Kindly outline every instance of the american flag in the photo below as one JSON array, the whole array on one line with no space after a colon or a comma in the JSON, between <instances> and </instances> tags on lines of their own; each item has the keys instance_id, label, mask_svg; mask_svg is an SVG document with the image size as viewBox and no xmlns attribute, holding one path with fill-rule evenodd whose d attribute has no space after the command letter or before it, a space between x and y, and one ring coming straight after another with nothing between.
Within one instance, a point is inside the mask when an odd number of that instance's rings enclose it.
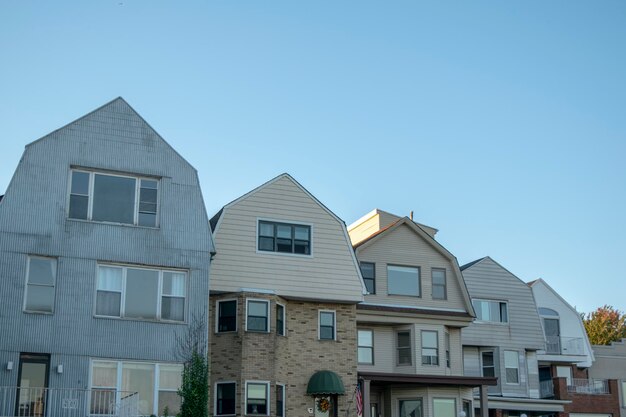
<instances>
[{"instance_id":1,"label":"american flag","mask_svg":"<svg viewBox=\"0 0 626 417\"><path fill-rule=\"evenodd\" d=\"M362 417L363 415L363 400L361 391L360 387L360 383L357 383L356 390L356 396L355 394L356 400L356 407L357 415L358 417Z\"/></svg>"}]
</instances>

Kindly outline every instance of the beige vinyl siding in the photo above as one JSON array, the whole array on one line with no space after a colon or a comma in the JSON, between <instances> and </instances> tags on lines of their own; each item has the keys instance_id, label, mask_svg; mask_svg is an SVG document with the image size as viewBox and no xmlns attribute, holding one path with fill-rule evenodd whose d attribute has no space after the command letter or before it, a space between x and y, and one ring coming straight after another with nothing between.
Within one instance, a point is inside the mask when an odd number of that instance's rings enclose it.
<instances>
[{"instance_id":1,"label":"beige vinyl siding","mask_svg":"<svg viewBox=\"0 0 626 417\"><path fill-rule=\"evenodd\" d=\"M376 266L376 294L365 296L365 303L382 304L389 304L431 308L452 309L462 311L467 311L459 281L463 279L455 274L453 266L449 259L444 256L406 225L402 225L397 228L389 231L370 244L357 248L357 255L360 262L374 262ZM420 267L421 297L394 295L387 295L387 265L395 265ZM432 279L431 272L432 268L441 268L446 270L447 300L432 300Z\"/></svg>"},{"instance_id":2,"label":"beige vinyl siding","mask_svg":"<svg viewBox=\"0 0 626 417\"><path fill-rule=\"evenodd\" d=\"M351 302L362 301L362 286L349 241L346 237L345 226L312 198L287 176L281 176L276 180L226 207L219 222L215 237L218 254L212 264L210 286L212 291L238 291L242 288L273 290L280 296ZM257 224L259 219L307 224L311 226L311 256L257 251Z\"/></svg>"},{"instance_id":3,"label":"beige vinyl siding","mask_svg":"<svg viewBox=\"0 0 626 417\"><path fill-rule=\"evenodd\" d=\"M355 245L360 242L377 232L380 228L379 215L374 213L371 217L352 228L349 231L350 238L353 245Z\"/></svg>"}]
</instances>

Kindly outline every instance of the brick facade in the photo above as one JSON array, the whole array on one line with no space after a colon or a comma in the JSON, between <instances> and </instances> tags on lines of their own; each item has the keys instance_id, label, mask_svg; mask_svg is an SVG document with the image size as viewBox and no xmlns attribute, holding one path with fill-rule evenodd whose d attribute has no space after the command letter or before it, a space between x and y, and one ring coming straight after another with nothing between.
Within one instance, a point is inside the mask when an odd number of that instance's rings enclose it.
<instances>
[{"instance_id":1,"label":"brick facade","mask_svg":"<svg viewBox=\"0 0 626 417\"><path fill-rule=\"evenodd\" d=\"M613 416L619 416L620 410L618 385L616 380L608 380L609 388L609 394L589 394L568 392L566 378L553 378L555 398L562 400L569 400L573 402L566 404L563 413L558 413L557 417L568 417L570 413L605 414L609 414Z\"/></svg>"},{"instance_id":2,"label":"brick facade","mask_svg":"<svg viewBox=\"0 0 626 417\"><path fill-rule=\"evenodd\" d=\"M288 300L274 295L255 293L230 293L217 295L212 294L210 298L211 335L210 339L211 381L211 416L214 412L215 382L228 381L236 382L236 416L245 415L245 381L270 381L269 416L276 416L276 384L286 384L285 412L288 416L308 416L308 408L314 407L314 399L305 393L309 379L318 370L331 370L339 375L343 382L346 394L338 397L338 415L344 415L349 407L354 410L352 395L357 381L357 365L356 308L355 304L343 304ZM245 331L246 298L270 300L270 333L249 332ZM237 332L215 333L216 300L237 299ZM318 310L334 310L336 314L336 341L318 340ZM285 337L276 333L276 303L285 305Z\"/></svg>"}]
</instances>

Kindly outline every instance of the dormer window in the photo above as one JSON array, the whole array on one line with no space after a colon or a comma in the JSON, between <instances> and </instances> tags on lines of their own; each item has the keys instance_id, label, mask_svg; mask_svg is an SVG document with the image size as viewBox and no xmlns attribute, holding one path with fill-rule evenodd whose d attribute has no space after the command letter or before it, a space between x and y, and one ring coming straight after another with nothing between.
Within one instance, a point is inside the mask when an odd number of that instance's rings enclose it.
<instances>
[{"instance_id":1,"label":"dormer window","mask_svg":"<svg viewBox=\"0 0 626 417\"><path fill-rule=\"evenodd\" d=\"M307 225L274 222L270 221L259 221L258 226L258 251L286 253L305 255L310 255L311 251L311 227Z\"/></svg>"},{"instance_id":2,"label":"dormer window","mask_svg":"<svg viewBox=\"0 0 626 417\"><path fill-rule=\"evenodd\" d=\"M490 300L480 300L474 299L472 303L476 313L477 320L481 322L502 323L508 323L508 307L507 302Z\"/></svg>"},{"instance_id":3,"label":"dormer window","mask_svg":"<svg viewBox=\"0 0 626 417\"><path fill-rule=\"evenodd\" d=\"M72 169L69 198L68 218L102 222L126 224L150 227L157 227L158 198L159 180L152 178L144 178L122 175L87 171Z\"/></svg>"}]
</instances>

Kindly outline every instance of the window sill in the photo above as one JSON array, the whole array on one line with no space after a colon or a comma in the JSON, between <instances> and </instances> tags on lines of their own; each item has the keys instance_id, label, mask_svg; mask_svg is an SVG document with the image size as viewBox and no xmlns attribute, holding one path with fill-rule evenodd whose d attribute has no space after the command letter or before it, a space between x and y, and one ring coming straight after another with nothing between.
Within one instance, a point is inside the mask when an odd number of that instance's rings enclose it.
<instances>
[{"instance_id":1,"label":"window sill","mask_svg":"<svg viewBox=\"0 0 626 417\"><path fill-rule=\"evenodd\" d=\"M422 296L420 295L415 295L401 294L387 293L387 296L396 296L405 297L418 298L422 298Z\"/></svg>"},{"instance_id":2,"label":"window sill","mask_svg":"<svg viewBox=\"0 0 626 417\"><path fill-rule=\"evenodd\" d=\"M124 223L111 222L101 221L97 221L85 219L66 218L67 221L79 223L97 224L102 225L118 226L135 228L155 230L160 230L160 226L146 226Z\"/></svg>"},{"instance_id":3,"label":"window sill","mask_svg":"<svg viewBox=\"0 0 626 417\"><path fill-rule=\"evenodd\" d=\"M112 320L123 321L135 322L156 323L160 324L181 325L188 325L188 323L183 321L175 321L163 320L151 319L131 318L127 317L105 316L93 315L93 318L98 319Z\"/></svg>"},{"instance_id":4,"label":"window sill","mask_svg":"<svg viewBox=\"0 0 626 417\"><path fill-rule=\"evenodd\" d=\"M253 330L247 329L245 330L247 333L264 334L270 334L270 331L258 330Z\"/></svg>"},{"instance_id":5,"label":"window sill","mask_svg":"<svg viewBox=\"0 0 626 417\"><path fill-rule=\"evenodd\" d=\"M216 331L213 333L217 335L224 334L236 334L237 332L237 330L232 330L234 331ZM225 415L223 416L228 416L226 415Z\"/></svg>"},{"instance_id":6,"label":"window sill","mask_svg":"<svg viewBox=\"0 0 626 417\"><path fill-rule=\"evenodd\" d=\"M50 316L54 315L54 311L52 312L33 311L31 310L23 310L23 313L28 314L41 315Z\"/></svg>"},{"instance_id":7,"label":"window sill","mask_svg":"<svg viewBox=\"0 0 626 417\"><path fill-rule=\"evenodd\" d=\"M256 252L257 254L273 256L273 255L277 256L281 256L292 257L303 259L310 259L314 258L313 254L301 254L285 252L268 251L260 250L259 250L257 246Z\"/></svg>"}]
</instances>

